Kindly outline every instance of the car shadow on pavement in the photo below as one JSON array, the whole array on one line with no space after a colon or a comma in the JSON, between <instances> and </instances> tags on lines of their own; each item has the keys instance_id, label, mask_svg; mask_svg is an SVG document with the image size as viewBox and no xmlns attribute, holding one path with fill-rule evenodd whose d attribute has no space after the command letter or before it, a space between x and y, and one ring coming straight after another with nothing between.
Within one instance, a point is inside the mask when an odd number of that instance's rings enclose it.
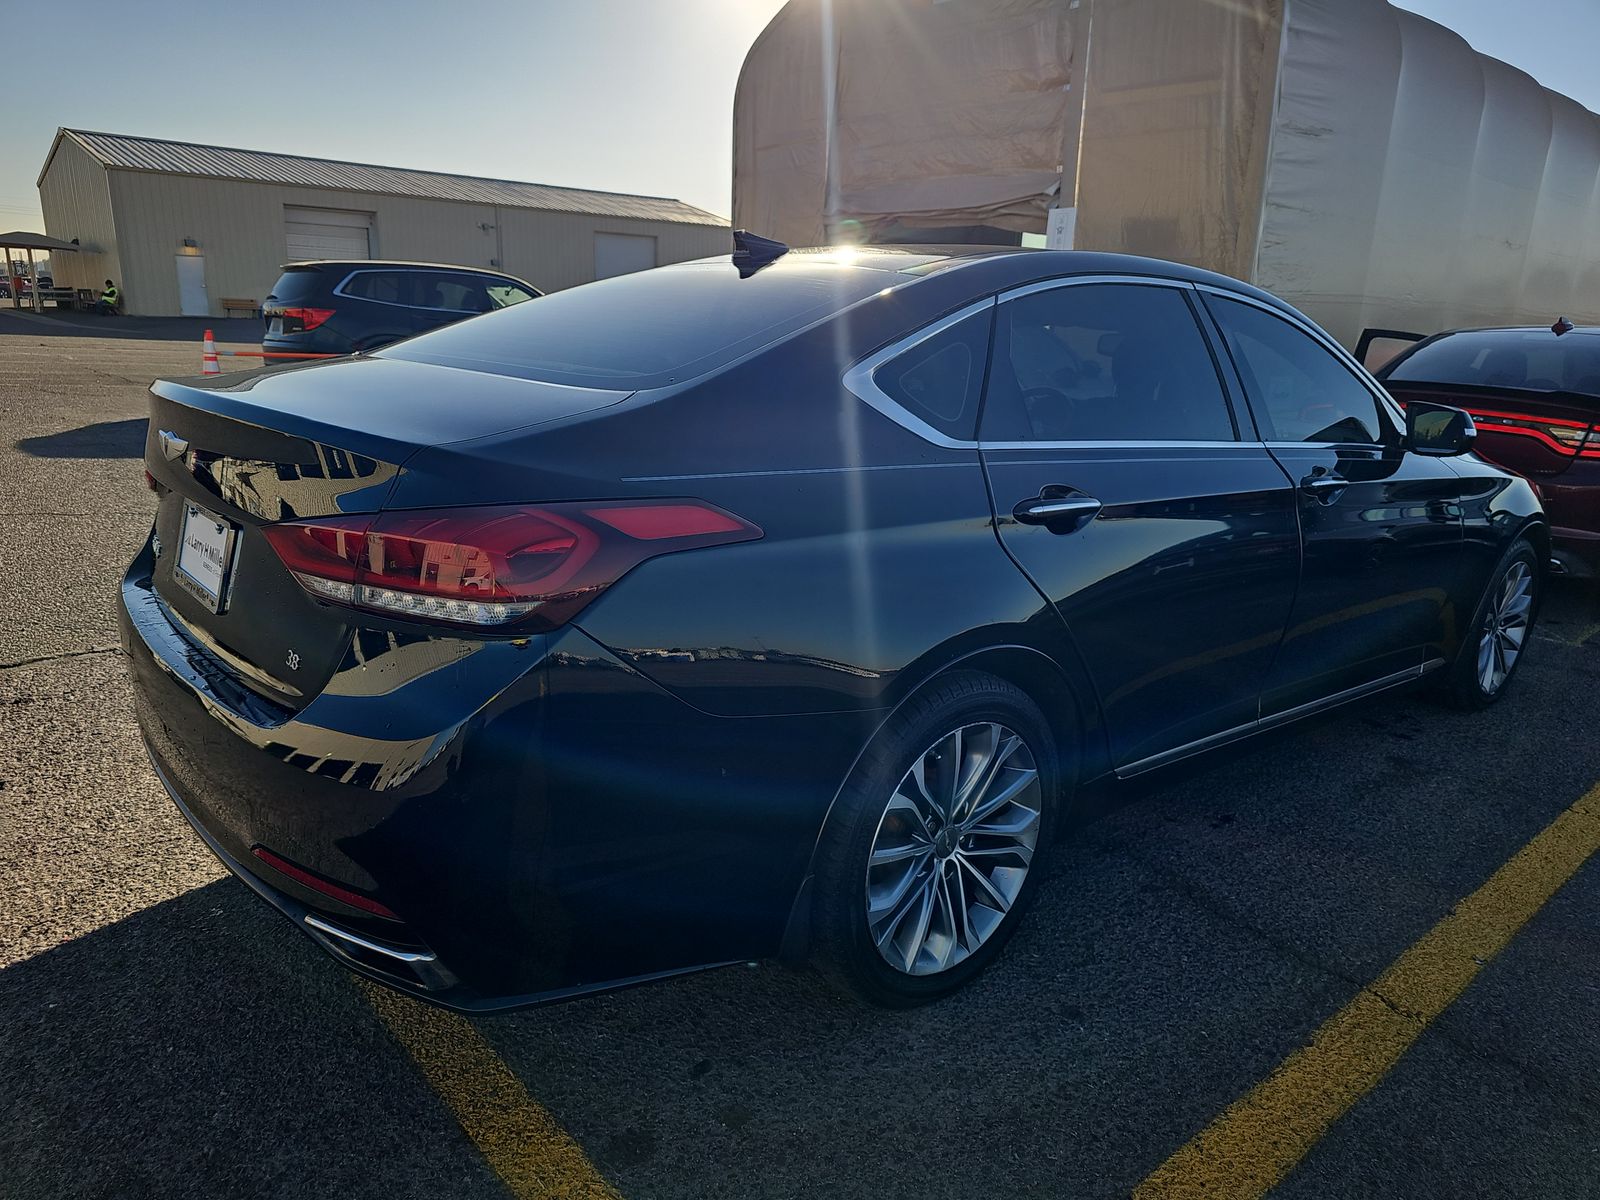
<instances>
[{"instance_id":1,"label":"car shadow on pavement","mask_svg":"<svg viewBox=\"0 0 1600 1200\"><path fill-rule=\"evenodd\" d=\"M148 422L143 418L111 422L101 422L54 434L22 439L15 444L18 451L35 457L87 459L143 458Z\"/></svg>"},{"instance_id":2,"label":"car shadow on pavement","mask_svg":"<svg viewBox=\"0 0 1600 1200\"><path fill-rule=\"evenodd\" d=\"M831 1195L1099 1195L1122 1194L1224 1094L1268 1068L1283 1048L1253 1028L1261 1011L1291 1014L1291 1030L1313 1027L1328 999L1318 981L1251 962L1259 950L1101 851L1068 854L1041 895L1039 918L980 983L949 1002L906 1013L868 1008L842 998L811 971L740 967L472 1024L624 1195L723 1197ZM504 1195L501 1186L346 972L234 880L222 879L0 970L0 1161L8 1164L0 1195L176 1198L245 1195L466 1198ZM967 1136L985 1152L931 1165L924 1144ZM1154 952L1171 941L1211 948L1204 962ZM1221 952L1236 982L1224 997L1209 986ZM1235 1043L1223 1062L1202 1065L1213 1038ZM1130 1107L1128 1095L1163 1096L1162 1103Z\"/></svg>"},{"instance_id":3,"label":"car shadow on pavement","mask_svg":"<svg viewBox=\"0 0 1600 1200\"><path fill-rule=\"evenodd\" d=\"M0 971L0 1186L0 1196L154 1198L241 1196L472 1197L504 1193L345 974L236 881L224 878L77 938Z\"/></svg>"}]
</instances>

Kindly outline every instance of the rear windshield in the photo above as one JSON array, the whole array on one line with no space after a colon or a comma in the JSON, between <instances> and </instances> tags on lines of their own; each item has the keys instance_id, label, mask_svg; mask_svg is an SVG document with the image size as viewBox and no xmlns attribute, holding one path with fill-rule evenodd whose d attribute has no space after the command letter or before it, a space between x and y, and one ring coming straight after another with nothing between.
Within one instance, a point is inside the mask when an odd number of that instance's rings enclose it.
<instances>
[{"instance_id":1,"label":"rear windshield","mask_svg":"<svg viewBox=\"0 0 1600 1200\"><path fill-rule=\"evenodd\" d=\"M743 279L729 261L679 265L605 280L564 291L422 335L382 351L381 357L460 367L554 383L610 389L643 389L664 386L698 377L799 330L881 289L887 277L881 272L843 266L784 270L779 262Z\"/></svg>"},{"instance_id":2,"label":"rear windshield","mask_svg":"<svg viewBox=\"0 0 1600 1200\"><path fill-rule=\"evenodd\" d=\"M1534 390L1577 392L1600 398L1600 336L1583 330L1560 337L1545 331L1479 331L1450 334L1422 347L1395 365L1386 377L1392 380Z\"/></svg>"},{"instance_id":3,"label":"rear windshield","mask_svg":"<svg viewBox=\"0 0 1600 1200\"><path fill-rule=\"evenodd\" d=\"M269 298L288 303L300 302L311 299L323 289L323 281L321 273L314 269L285 271L273 287Z\"/></svg>"}]
</instances>

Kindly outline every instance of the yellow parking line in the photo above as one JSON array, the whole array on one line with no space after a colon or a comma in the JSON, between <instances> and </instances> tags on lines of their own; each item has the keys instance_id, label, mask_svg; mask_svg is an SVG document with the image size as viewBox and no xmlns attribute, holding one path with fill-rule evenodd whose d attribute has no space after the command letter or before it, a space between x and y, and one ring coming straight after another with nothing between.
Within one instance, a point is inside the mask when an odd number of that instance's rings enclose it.
<instances>
[{"instance_id":1,"label":"yellow parking line","mask_svg":"<svg viewBox=\"0 0 1600 1200\"><path fill-rule=\"evenodd\" d=\"M521 1200L619 1200L619 1195L603 1178L574 1139L564 1131L548 1111L531 1098L521 1082L467 1020L457 1014L429 1006L361 979L362 991L391 1033L410 1054L424 1075L513 1196Z\"/></svg>"},{"instance_id":2,"label":"yellow parking line","mask_svg":"<svg viewBox=\"0 0 1600 1200\"><path fill-rule=\"evenodd\" d=\"M1434 1019L1459 996L1481 969L1600 847L1600 788L1599 784L1541 832L1314 1034L1311 1040L1153 1172L1133 1193L1135 1200L1240 1200L1259 1197L1283 1179L1343 1113L1380 1082Z\"/></svg>"}]
</instances>

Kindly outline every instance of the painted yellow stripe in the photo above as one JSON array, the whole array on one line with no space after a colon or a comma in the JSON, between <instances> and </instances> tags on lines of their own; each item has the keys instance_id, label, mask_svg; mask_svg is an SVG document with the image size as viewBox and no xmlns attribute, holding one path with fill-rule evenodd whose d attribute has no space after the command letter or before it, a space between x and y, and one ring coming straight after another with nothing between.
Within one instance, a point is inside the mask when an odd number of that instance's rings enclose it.
<instances>
[{"instance_id":1,"label":"painted yellow stripe","mask_svg":"<svg viewBox=\"0 0 1600 1200\"><path fill-rule=\"evenodd\" d=\"M467 1020L457 1014L429 1006L365 980L359 980L364 994L391 1033L410 1054L424 1075L513 1196L521 1200L619 1200L619 1195L602 1177L580 1147L542 1106L535 1102L510 1069Z\"/></svg>"},{"instance_id":2,"label":"painted yellow stripe","mask_svg":"<svg viewBox=\"0 0 1600 1200\"><path fill-rule=\"evenodd\" d=\"M1340 1117L1383 1078L1433 1020L1457 998L1482 968L1600 847L1600 788L1599 784L1540 833L1312 1036L1311 1040L1152 1173L1133 1193L1135 1200L1241 1200L1260 1197L1282 1180Z\"/></svg>"}]
</instances>

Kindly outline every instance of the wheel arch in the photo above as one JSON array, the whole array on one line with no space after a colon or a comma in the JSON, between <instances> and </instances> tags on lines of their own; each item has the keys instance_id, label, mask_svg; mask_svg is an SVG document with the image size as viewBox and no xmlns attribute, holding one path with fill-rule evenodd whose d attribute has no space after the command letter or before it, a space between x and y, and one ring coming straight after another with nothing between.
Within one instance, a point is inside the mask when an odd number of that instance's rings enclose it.
<instances>
[{"instance_id":1,"label":"wheel arch","mask_svg":"<svg viewBox=\"0 0 1600 1200\"><path fill-rule=\"evenodd\" d=\"M1539 516L1533 516L1526 519L1519 527L1515 536L1527 538L1533 545L1540 559L1541 574L1546 576L1550 575L1550 565L1553 549L1552 531L1547 520Z\"/></svg>"},{"instance_id":2,"label":"wheel arch","mask_svg":"<svg viewBox=\"0 0 1600 1200\"><path fill-rule=\"evenodd\" d=\"M1005 641L972 647L938 659L938 666L915 673L913 680L898 693L894 704L880 712L879 719L838 782L817 830L802 879L792 903L778 955L784 961L797 962L805 959L811 943L811 916L817 852L829 823L834 817L839 796L858 767L861 758L892 718L924 690L955 671L978 671L995 676L1018 688L1039 706L1051 730L1055 732L1065 780L1075 789L1110 770L1098 705L1086 680L1075 681L1071 672L1048 652L1024 642Z\"/></svg>"}]
</instances>

